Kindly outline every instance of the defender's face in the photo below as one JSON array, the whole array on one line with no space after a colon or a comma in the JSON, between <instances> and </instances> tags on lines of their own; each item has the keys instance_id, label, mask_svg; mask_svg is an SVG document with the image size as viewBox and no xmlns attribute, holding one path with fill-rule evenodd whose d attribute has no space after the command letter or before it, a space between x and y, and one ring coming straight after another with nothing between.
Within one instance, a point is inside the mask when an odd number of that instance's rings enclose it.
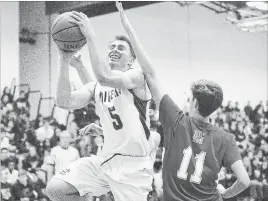
<instances>
[{"instance_id":1,"label":"defender's face","mask_svg":"<svg viewBox=\"0 0 268 201\"><path fill-rule=\"evenodd\" d=\"M108 64L110 64L113 70L114 69L121 70L126 67L126 66L132 62L133 58L131 54L130 47L128 43L124 41L120 40L115 40L109 45L108 56L107 61L108 59Z\"/></svg>"}]
</instances>

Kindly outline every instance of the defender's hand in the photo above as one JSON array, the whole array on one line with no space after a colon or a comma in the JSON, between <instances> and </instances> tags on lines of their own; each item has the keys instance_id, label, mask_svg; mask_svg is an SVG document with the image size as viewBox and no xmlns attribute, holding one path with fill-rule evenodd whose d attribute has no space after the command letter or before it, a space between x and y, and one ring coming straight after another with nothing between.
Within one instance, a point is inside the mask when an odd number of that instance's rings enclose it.
<instances>
[{"instance_id":1,"label":"defender's hand","mask_svg":"<svg viewBox=\"0 0 268 201\"><path fill-rule=\"evenodd\" d=\"M124 14L124 10L121 2L116 1L116 6L121 16L121 18Z\"/></svg>"},{"instance_id":2,"label":"defender's hand","mask_svg":"<svg viewBox=\"0 0 268 201\"><path fill-rule=\"evenodd\" d=\"M73 20L68 21L70 22L78 25L82 33L85 37L86 38L95 36L94 28L93 27L89 19L84 13L80 12L72 11L71 15L73 18Z\"/></svg>"},{"instance_id":3,"label":"defender's hand","mask_svg":"<svg viewBox=\"0 0 268 201\"><path fill-rule=\"evenodd\" d=\"M116 6L120 14L120 16L122 24L126 30L132 29L131 28L130 22L129 22L127 17L125 13L121 2L116 1Z\"/></svg>"}]
</instances>

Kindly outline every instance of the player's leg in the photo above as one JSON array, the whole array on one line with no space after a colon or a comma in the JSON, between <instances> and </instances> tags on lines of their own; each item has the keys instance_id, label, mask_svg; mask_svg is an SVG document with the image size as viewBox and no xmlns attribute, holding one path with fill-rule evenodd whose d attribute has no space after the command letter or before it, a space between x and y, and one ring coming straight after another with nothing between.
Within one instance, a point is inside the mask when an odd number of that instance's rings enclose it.
<instances>
[{"instance_id":1,"label":"player's leg","mask_svg":"<svg viewBox=\"0 0 268 201\"><path fill-rule=\"evenodd\" d=\"M80 196L78 190L72 185L60 179L56 178L52 178L48 184L46 188L46 192L49 198L53 201L87 201L87 200L86 196Z\"/></svg>"},{"instance_id":2,"label":"player's leg","mask_svg":"<svg viewBox=\"0 0 268 201\"><path fill-rule=\"evenodd\" d=\"M115 201L147 201L147 197L149 193L152 189L152 183L153 179L152 172L152 163L150 157L142 158L136 158L124 156L117 156L103 166L103 171L105 174L105 179L108 183L115 199Z\"/></svg>"},{"instance_id":3,"label":"player's leg","mask_svg":"<svg viewBox=\"0 0 268 201\"><path fill-rule=\"evenodd\" d=\"M46 189L48 195L51 200L56 201L73 201L75 200L82 201L86 200L85 195L88 194L91 196L99 196L106 193L110 190L107 182L102 179L100 175L100 163L97 157L91 157L87 158L83 158L79 159L72 164L68 169L62 171L58 174L54 176L48 184Z\"/></svg>"},{"instance_id":4,"label":"player's leg","mask_svg":"<svg viewBox=\"0 0 268 201\"><path fill-rule=\"evenodd\" d=\"M147 187L145 188L139 185L135 185L128 183L122 183L118 182L112 183L114 182L109 182L109 183L111 187L111 191L114 197L115 201L127 201L125 200L132 201L138 201L136 200L143 201L147 201L148 199L149 192L151 191L151 185ZM140 180L140 182L145 182L142 180ZM136 180L138 179L136 178L135 178ZM151 184L151 182L149 183Z\"/></svg>"}]
</instances>

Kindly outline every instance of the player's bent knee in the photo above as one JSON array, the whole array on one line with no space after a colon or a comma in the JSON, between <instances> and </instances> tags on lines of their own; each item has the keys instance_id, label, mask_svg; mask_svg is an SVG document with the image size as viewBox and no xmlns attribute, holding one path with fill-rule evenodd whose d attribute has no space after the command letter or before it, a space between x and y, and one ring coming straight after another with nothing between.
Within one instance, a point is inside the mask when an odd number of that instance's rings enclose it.
<instances>
[{"instance_id":1,"label":"player's bent knee","mask_svg":"<svg viewBox=\"0 0 268 201\"><path fill-rule=\"evenodd\" d=\"M48 183L46 187L46 193L49 198L54 201L57 201L57 196L59 193L59 189L61 188L60 184L56 184L58 183L57 179L52 178Z\"/></svg>"},{"instance_id":2,"label":"player's bent knee","mask_svg":"<svg viewBox=\"0 0 268 201\"><path fill-rule=\"evenodd\" d=\"M60 179L54 178L52 178L48 183L46 189L47 196L52 200L55 201L59 201L63 199L64 197L65 196L69 194L67 193L78 193L78 191L71 185Z\"/></svg>"}]
</instances>

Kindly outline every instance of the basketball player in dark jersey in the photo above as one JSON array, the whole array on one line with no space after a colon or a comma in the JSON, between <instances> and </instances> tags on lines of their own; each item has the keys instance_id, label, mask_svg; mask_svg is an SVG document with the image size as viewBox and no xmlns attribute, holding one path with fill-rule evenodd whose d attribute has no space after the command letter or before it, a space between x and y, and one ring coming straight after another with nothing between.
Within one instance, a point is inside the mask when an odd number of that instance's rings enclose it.
<instances>
[{"instance_id":1,"label":"basketball player in dark jersey","mask_svg":"<svg viewBox=\"0 0 268 201\"><path fill-rule=\"evenodd\" d=\"M156 74L134 30L128 20L125 14L121 4L117 2L116 4L120 14L122 23L125 29L128 34L135 53L143 71L152 95L159 108L159 116L164 132L164 142L165 152L163 164L163 189L165 201L208 201L219 201L223 198L229 198L235 196L247 188L250 184L250 180L241 159L241 157L233 135L214 126L209 123L209 116L221 105L223 98L222 88L217 84L213 82L204 80L200 80L194 83L191 87L191 92L190 111L189 116L186 116L170 97L161 90ZM217 189L217 182L219 172L222 167L227 167L232 169L238 179L230 188L226 189L222 186Z\"/></svg>"}]
</instances>

